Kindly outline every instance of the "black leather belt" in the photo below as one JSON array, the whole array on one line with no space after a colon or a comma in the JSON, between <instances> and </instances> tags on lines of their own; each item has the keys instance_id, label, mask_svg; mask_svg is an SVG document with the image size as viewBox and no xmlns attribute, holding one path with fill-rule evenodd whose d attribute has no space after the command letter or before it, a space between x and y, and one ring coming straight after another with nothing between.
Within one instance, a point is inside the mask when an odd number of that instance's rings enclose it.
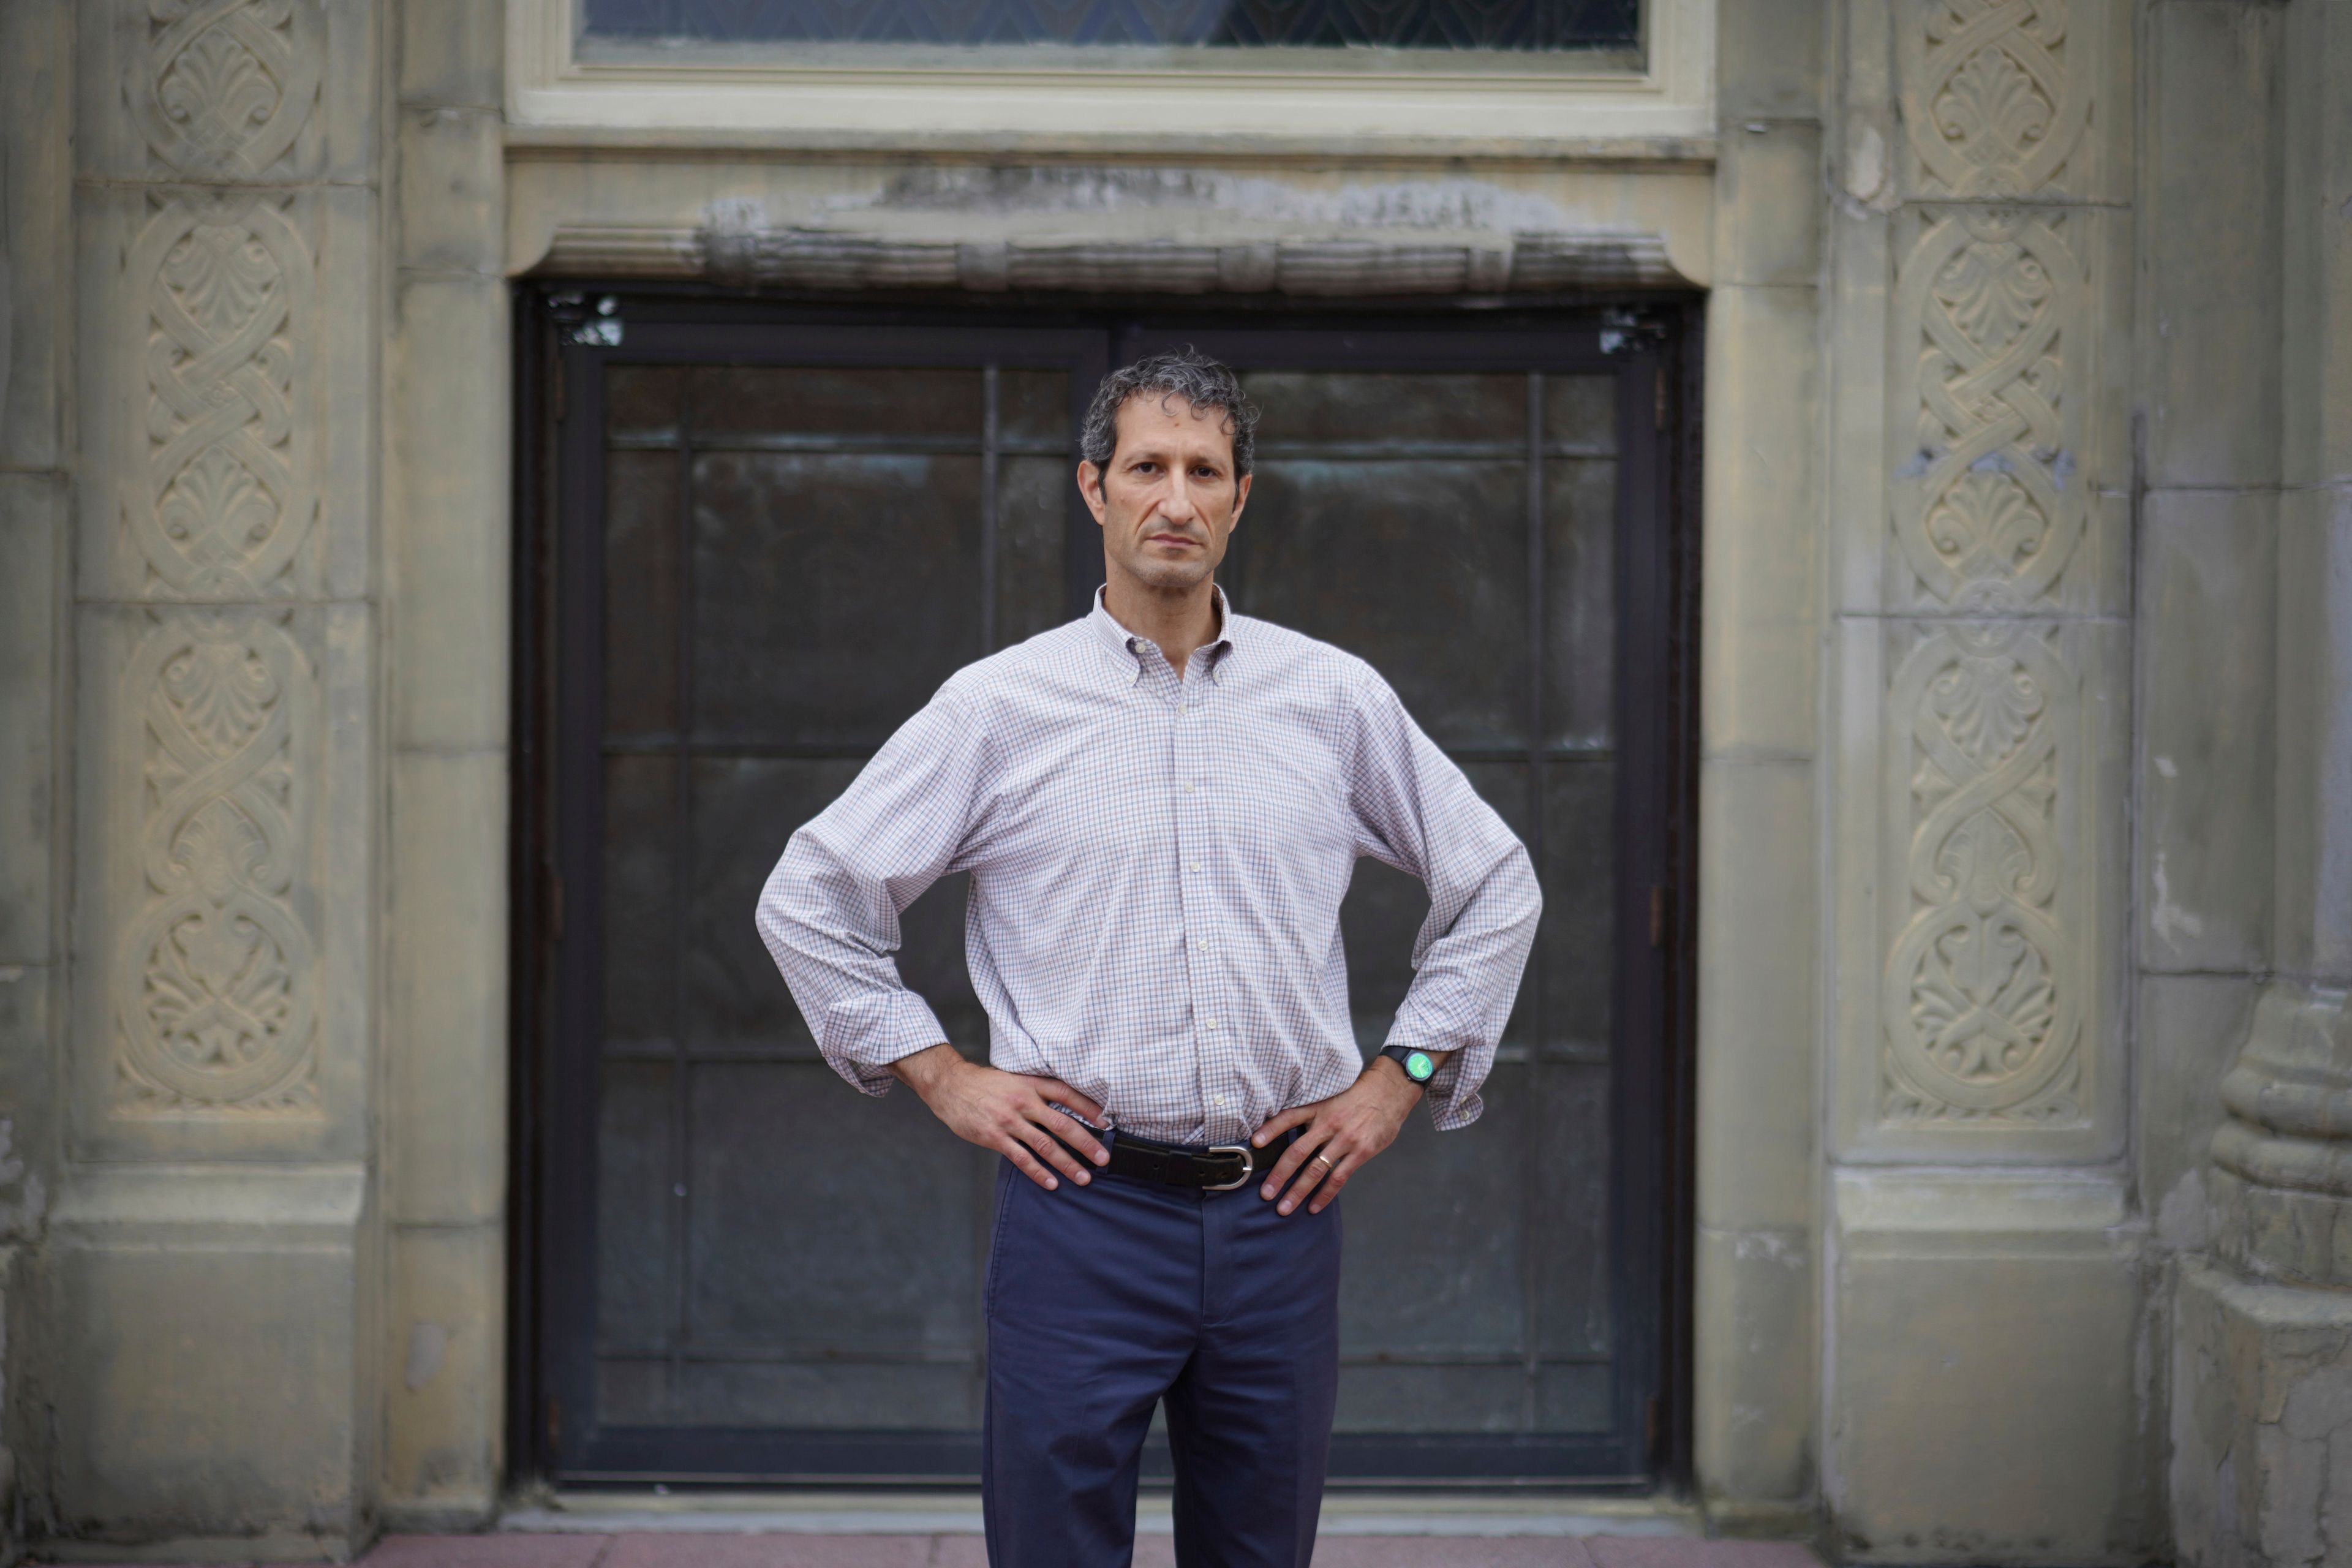
<instances>
[{"instance_id":1,"label":"black leather belt","mask_svg":"<svg viewBox=\"0 0 2352 1568\"><path fill-rule=\"evenodd\" d=\"M1114 1173L1210 1192L1234 1190L1246 1184L1254 1173L1255 1151L1244 1144L1201 1147L1166 1142L1115 1129L1104 1137L1110 1157L1105 1169Z\"/></svg>"}]
</instances>

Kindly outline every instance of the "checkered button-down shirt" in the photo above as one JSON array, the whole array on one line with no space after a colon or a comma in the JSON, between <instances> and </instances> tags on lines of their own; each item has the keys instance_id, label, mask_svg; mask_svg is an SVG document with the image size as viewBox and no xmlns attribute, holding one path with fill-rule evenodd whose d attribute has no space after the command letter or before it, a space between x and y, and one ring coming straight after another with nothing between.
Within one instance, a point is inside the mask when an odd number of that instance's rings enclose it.
<instances>
[{"instance_id":1,"label":"checkered button-down shirt","mask_svg":"<svg viewBox=\"0 0 2352 1568\"><path fill-rule=\"evenodd\" d=\"M933 1011L902 984L894 962L903 910L941 875L971 871L966 940L970 977L991 1021L990 1061L1006 1071L1057 1077L1098 1102L1117 1127L1180 1142L1236 1142L1276 1112L1345 1090L1363 1067L1350 1020L1339 912L1357 858L1368 855L1423 879L1433 902L1412 953L1416 974L1389 1040L1450 1054L1428 1096L1441 1129L1471 1121L1536 929L1541 900L1526 850L1368 664L1327 644L1224 609L1220 638L1194 653L1181 680L1152 642L1132 636L1104 609L962 668L889 740L841 797L795 833L761 893L757 925L829 1063L861 1090L884 1093L891 1062L946 1039Z\"/></svg>"}]
</instances>

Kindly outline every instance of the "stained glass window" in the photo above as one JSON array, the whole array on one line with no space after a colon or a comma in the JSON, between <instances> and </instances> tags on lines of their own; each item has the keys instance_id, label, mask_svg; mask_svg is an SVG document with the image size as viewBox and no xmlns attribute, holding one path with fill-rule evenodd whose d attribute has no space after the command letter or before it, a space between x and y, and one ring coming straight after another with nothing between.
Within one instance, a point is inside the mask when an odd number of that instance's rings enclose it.
<instances>
[{"instance_id":1,"label":"stained glass window","mask_svg":"<svg viewBox=\"0 0 2352 1568\"><path fill-rule=\"evenodd\" d=\"M1639 49L1643 0L585 0L585 30L591 38L621 42L668 41L969 45L1019 44L1324 47L1363 47L1421 49L1532 51Z\"/></svg>"}]
</instances>

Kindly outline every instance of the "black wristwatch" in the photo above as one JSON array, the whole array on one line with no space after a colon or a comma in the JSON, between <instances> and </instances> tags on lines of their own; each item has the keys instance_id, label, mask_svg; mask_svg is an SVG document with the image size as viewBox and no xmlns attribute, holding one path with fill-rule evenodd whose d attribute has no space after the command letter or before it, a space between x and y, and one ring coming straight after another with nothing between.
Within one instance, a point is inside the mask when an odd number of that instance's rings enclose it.
<instances>
[{"instance_id":1,"label":"black wristwatch","mask_svg":"<svg viewBox=\"0 0 2352 1568\"><path fill-rule=\"evenodd\" d=\"M1381 1054L1397 1062L1408 1079L1425 1091L1437 1068L1437 1061L1426 1050L1397 1045L1391 1045L1383 1048Z\"/></svg>"}]
</instances>

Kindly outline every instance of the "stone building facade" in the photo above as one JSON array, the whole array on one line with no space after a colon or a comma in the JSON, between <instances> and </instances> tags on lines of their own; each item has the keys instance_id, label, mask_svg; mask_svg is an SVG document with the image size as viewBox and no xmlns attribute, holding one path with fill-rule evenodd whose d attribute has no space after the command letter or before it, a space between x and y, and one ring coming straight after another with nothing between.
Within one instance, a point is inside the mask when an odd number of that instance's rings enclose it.
<instances>
[{"instance_id":1,"label":"stone building facade","mask_svg":"<svg viewBox=\"0 0 2352 1568\"><path fill-rule=\"evenodd\" d=\"M529 1480L510 1456L510 801L517 279L580 278L886 296L891 289L1456 298L1541 289L1704 292L1690 1483L1721 1529L1819 1536L1851 1561L2318 1565L2352 1547L2352 5L2316 0L1650 0L1642 62L1556 77L1047 70L1012 82L953 60L863 77L782 61L604 63L579 55L566 0L5 0L0 28L0 1229L10 1538L346 1552L388 1526L471 1527Z\"/></svg>"}]
</instances>

